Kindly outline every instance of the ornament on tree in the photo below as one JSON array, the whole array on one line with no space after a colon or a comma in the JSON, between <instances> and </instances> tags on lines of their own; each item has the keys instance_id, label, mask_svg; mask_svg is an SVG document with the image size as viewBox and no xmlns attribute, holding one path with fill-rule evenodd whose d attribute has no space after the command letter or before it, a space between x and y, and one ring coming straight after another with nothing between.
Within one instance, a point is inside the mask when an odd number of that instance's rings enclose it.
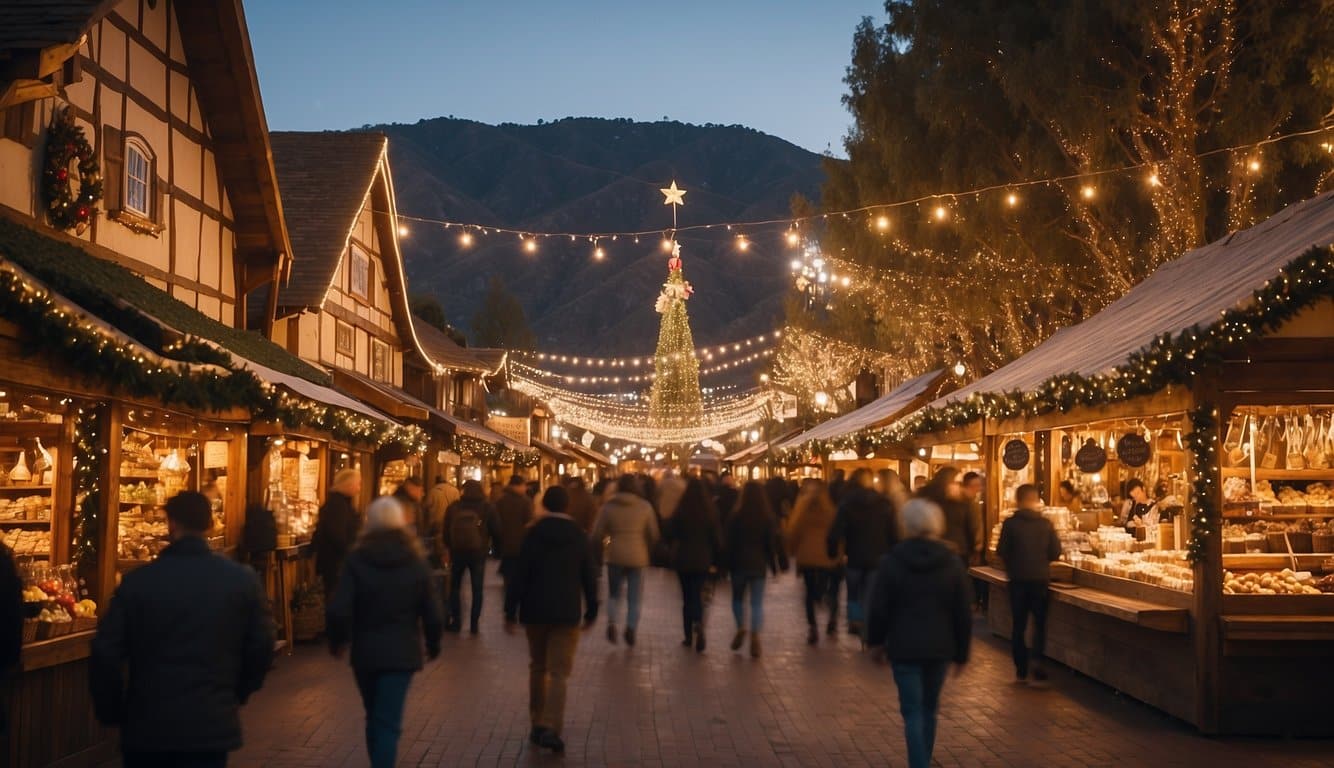
<instances>
[{"instance_id":1,"label":"ornament on tree","mask_svg":"<svg viewBox=\"0 0 1334 768\"><path fill-rule=\"evenodd\" d=\"M674 272L682 269L682 261L680 257L681 248L679 243L673 241L672 254L668 261L669 272L670 271Z\"/></svg>"}]
</instances>

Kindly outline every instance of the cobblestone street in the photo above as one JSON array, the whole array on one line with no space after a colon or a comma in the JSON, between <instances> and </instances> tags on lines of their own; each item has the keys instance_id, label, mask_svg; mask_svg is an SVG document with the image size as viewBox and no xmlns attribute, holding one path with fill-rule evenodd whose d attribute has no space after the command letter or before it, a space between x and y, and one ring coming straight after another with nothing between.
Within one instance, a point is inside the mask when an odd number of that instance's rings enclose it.
<instances>
[{"instance_id":1,"label":"cobblestone street","mask_svg":"<svg viewBox=\"0 0 1334 768\"><path fill-rule=\"evenodd\" d=\"M583 636L571 682L567 711L565 764L624 766L902 766L904 754L895 690L888 670L876 667L860 653L857 639L841 635L807 647L799 583L790 573L769 584L763 659L756 660L726 648L734 627L727 602L716 598L710 608L709 649L703 657L679 647L679 595L672 575L654 569L647 580L644 615L636 648L607 644L602 624ZM1189 727L1063 668L1055 669L1051 690L1015 688L1005 646L979 629L973 660L962 677L947 682L936 755L941 766L1235 766L1305 768L1334 765L1334 742L1202 738ZM409 698L400 753L400 765L555 765L562 759L536 752L526 743L526 655L523 637L505 635L500 622L499 578L489 571L485 618L480 637L447 635L442 657L415 678ZM264 687L243 711L246 745L231 764L249 766L365 766L361 709L349 667L309 644L281 659Z\"/></svg>"}]
</instances>

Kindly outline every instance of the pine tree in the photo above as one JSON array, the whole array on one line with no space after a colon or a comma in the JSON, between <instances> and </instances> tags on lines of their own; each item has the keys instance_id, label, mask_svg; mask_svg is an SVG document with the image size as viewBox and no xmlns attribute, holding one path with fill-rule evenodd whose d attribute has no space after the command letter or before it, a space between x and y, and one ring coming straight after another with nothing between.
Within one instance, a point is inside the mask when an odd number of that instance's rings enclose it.
<instances>
[{"instance_id":1,"label":"pine tree","mask_svg":"<svg viewBox=\"0 0 1334 768\"><path fill-rule=\"evenodd\" d=\"M655 378L650 397L650 416L654 427L679 428L698 424L703 412L698 361L694 354L694 344L685 303L693 290L684 278L678 244L669 263L669 276L658 299L656 308L662 317L655 357Z\"/></svg>"}]
</instances>

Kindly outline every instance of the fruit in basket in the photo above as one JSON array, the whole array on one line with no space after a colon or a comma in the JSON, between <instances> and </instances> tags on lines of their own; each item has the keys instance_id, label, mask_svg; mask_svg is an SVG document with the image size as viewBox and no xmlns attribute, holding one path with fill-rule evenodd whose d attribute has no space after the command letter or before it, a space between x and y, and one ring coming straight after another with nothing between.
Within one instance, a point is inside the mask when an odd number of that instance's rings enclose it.
<instances>
[{"instance_id":1,"label":"fruit in basket","mask_svg":"<svg viewBox=\"0 0 1334 768\"><path fill-rule=\"evenodd\" d=\"M1279 572L1253 572L1242 574L1235 574L1230 571L1224 571L1224 594L1299 595L1307 595L1322 594L1322 590L1309 584L1310 574L1306 572L1299 573L1286 568Z\"/></svg>"},{"instance_id":2,"label":"fruit in basket","mask_svg":"<svg viewBox=\"0 0 1334 768\"><path fill-rule=\"evenodd\" d=\"M25 587L22 592L22 596L23 602L29 602L33 603L40 602L44 602L50 599L48 594L40 588L35 586Z\"/></svg>"},{"instance_id":3,"label":"fruit in basket","mask_svg":"<svg viewBox=\"0 0 1334 768\"><path fill-rule=\"evenodd\" d=\"M94 600L88 599L84 599L79 601L73 605L73 616L77 618L96 618L97 606Z\"/></svg>"}]
</instances>

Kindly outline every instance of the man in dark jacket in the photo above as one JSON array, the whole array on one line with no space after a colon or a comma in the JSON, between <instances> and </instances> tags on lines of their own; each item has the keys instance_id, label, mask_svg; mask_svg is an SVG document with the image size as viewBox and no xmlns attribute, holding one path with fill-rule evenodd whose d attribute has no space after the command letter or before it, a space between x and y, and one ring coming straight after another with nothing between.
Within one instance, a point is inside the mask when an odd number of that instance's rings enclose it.
<instances>
[{"instance_id":1,"label":"man in dark jacket","mask_svg":"<svg viewBox=\"0 0 1334 768\"><path fill-rule=\"evenodd\" d=\"M1044 517L1038 509L1040 498L1038 490L1033 484L1023 484L1016 491L1017 511L1002 524L996 555L1002 559L1009 581L1008 589L1012 616L1012 651L1018 683L1027 683L1030 664L1025 638L1029 617L1033 618L1033 682L1040 687L1048 679L1042 664L1044 650L1050 576L1050 562L1059 559L1061 552L1060 540L1052 523Z\"/></svg>"},{"instance_id":2,"label":"man in dark jacket","mask_svg":"<svg viewBox=\"0 0 1334 768\"><path fill-rule=\"evenodd\" d=\"M523 477L514 474L494 505L494 520L492 528L496 536L495 548L501 560L500 573L506 581L520 553L523 540L527 532L527 527L533 518L533 501L526 493L527 485ZM507 616L512 615L518 607L506 600L504 608ZM510 594L507 587L506 595Z\"/></svg>"},{"instance_id":3,"label":"man in dark jacket","mask_svg":"<svg viewBox=\"0 0 1334 768\"><path fill-rule=\"evenodd\" d=\"M347 553L353 544L360 526L360 519L355 507L355 500L361 493L361 474L357 469L347 468L335 473L332 487L320 509L312 540L316 571L323 583L327 604L337 586L337 580Z\"/></svg>"},{"instance_id":4,"label":"man in dark jacket","mask_svg":"<svg viewBox=\"0 0 1334 768\"><path fill-rule=\"evenodd\" d=\"M481 484L473 479L464 483L461 497L446 510L443 526L442 539L450 561L450 587L448 599L449 609L446 627L452 632L460 632L462 625L462 587L465 573L470 575L471 600L470 613L470 632L477 635L483 600L486 556L493 538L495 512L486 501Z\"/></svg>"},{"instance_id":5,"label":"man in dark jacket","mask_svg":"<svg viewBox=\"0 0 1334 768\"><path fill-rule=\"evenodd\" d=\"M506 586L519 608L518 620L525 626L530 652L530 742L558 753L565 749L561 734L567 683L577 647L581 617L585 630L594 624L598 609L596 571L588 538L575 521L565 513L568 505L568 494L562 487L554 486L545 492L542 503L547 513L529 530ZM507 616L507 631L512 631L513 619Z\"/></svg>"},{"instance_id":6,"label":"man in dark jacket","mask_svg":"<svg viewBox=\"0 0 1334 768\"><path fill-rule=\"evenodd\" d=\"M891 660L904 723L910 768L928 768L935 739L939 698L949 663L953 662L960 671L968 659L971 639L971 588L962 563L949 544L941 541L945 519L938 505L925 499L913 499L900 511L905 539L881 560L870 595L868 642L878 663L886 656Z\"/></svg>"},{"instance_id":7,"label":"man in dark jacket","mask_svg":"<svg viewBox=\"0 0 1334 768\"><path fill-rule=\"evenodd\" d=\"M154 562L126 574L112 599L93 642L90 664L91 691L97 718L106 725L119 725L125 768L140 766L225 766L227 753L242 746L238 709L261 685L274 655L274 633L266 598L253 571L211 552L203 535L213 526L210 504L202 494L186 491L166 503L170 544ZM122 675L122 667L128 667L128 680Z\"/></svg>"},{"instance_id":8,"label":"man in dark jacket","mask_svg":"<svg viewBox=\"0 0 1334 768\"><path fill-rule=\"evenodd\" d=\"M435 565L431 560L433 549L433 540L440 532L433 529L424 511L425 488L420 478L409 476L401 482L392 495L403 508L408 530L415 533L418 538L429 563Z\"/></svg>"},{"instance_id":9,"label":"man in dark jacket","mask_svg":"<svg viewBox=\"0 0 1334 768\"><path fill-rule=\"evenodd\" d=\"M865 617L864 604L871 579L883 555L889 552L897 538L893 506L888 497L877 492L872 488L873 477L869 469L860 468L854 471L847 484L826 544L829 558L837 557L841 549L846 552L847 616L849 633L859 635L863 633Z\"/></svg>"},{"instance_id":10,"label":"man in dark jacket","mask_svg":"<svg viewBox=\"0 0 1334 768\"><path fill-rule=\"evenodd\" d=\"M4 708L8 697L11 676L19 666L24 616L23 611L22 583L12 551L4 544L0 542L0 736L7 731L7 714Z\"/></svg>"}]
</instances>

